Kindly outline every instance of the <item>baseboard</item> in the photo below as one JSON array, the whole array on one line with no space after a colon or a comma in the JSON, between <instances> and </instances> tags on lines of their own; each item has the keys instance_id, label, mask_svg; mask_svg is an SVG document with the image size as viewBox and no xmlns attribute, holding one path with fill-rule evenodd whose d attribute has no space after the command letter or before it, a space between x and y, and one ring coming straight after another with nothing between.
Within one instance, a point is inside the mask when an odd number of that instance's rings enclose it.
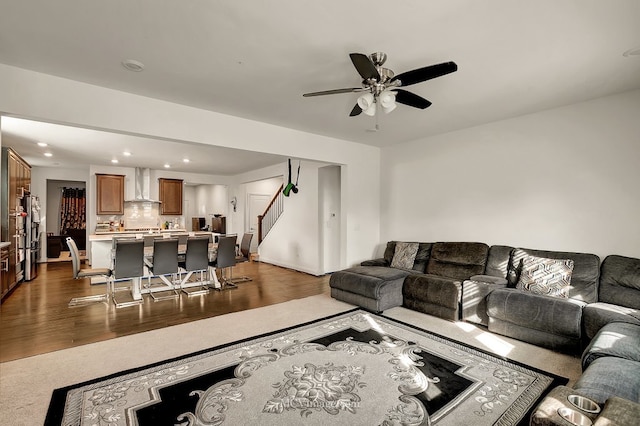
<instances>
[{"instance_id":1,"label":"baseboard","mask_svg":"<svg viewBox=\"0 0 640 426\"><path fill-rule=\"evenodd\" d=\"M282 267L306 273L312 275L316 276L320 276L325 275L318 271L309 269L295 265L289 264L285 262L281 262L276 260L272 260L268 258L261 256L259 261L262 263L268 263L273 265Z\"/></svg>"}]
</instances>

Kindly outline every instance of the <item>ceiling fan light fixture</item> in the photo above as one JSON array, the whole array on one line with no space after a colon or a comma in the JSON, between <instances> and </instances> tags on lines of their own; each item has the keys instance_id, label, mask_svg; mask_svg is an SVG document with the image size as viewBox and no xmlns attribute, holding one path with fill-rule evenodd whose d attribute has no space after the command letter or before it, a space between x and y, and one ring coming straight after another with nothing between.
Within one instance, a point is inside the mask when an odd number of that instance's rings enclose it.
<instances>
[{"instance_id":1,"label":"ceiling fan light fixture","mask_svg":"<svg viewBox=\"0 0 640 426\"><path fill-rule=\"evenodd\" d=\"M369 93L365 93L359 97L357 102L359 106L366 115L370 116L374 116L376 111L376 101L373 94Z\"/></svg>"},{"instance_id":2,"label":"ceiling fan light fixture","mask_svg":"<svg viewBox=\"0 0 640 426\"><path fill-rule=\"evenodd\" d=\"M396 101L396 92L389 90L384 90L379 96L380 105L381 105L385 113L389 113L394 110L397 106Z\"/></svg>"}]
</instances>

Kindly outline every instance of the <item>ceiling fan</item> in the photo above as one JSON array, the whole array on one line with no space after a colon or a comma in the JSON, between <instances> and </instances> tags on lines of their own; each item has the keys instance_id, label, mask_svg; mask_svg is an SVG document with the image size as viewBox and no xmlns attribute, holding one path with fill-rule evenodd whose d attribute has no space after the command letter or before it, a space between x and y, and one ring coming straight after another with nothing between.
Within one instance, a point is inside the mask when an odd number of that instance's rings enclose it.
<instances>
[{"instance_id":1,"label":"ceiling fan","mask_svg":"<svg viewBox=\"0 0 640 426\"><path fill-rule=\"evenodd\" d=\"M431 102L415 94L399 88L408 86L448 74L457 71L457 65L453 62L446 62L412 70L396 75L392 70L382 67L387 58L386 53L376 52L368 56L361 53L353 53L349 55L354 66L362 78L362 87L348 88L306 93L302 96L307 97L346 93L354 93L365 92L359 98L349 115L356 116L362 113L372 116L376 114L378 103L387 114L396 108L396 102L420 109L424 109L430 106Z\"/></svg>"}]
</instances>

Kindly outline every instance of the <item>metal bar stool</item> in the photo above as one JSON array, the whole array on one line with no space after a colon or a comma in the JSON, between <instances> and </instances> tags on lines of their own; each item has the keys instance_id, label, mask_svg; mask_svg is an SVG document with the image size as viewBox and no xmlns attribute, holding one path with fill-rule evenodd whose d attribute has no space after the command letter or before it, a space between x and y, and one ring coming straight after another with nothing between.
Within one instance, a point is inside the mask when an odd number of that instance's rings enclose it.
<instances>
[{"instance_id":1,"label":"metal bar stool","mask_svg":"<svg viewBox=\"0 0 640 426\"><path fill-rule=\"evenodd\" d=\"M238 287L224 277L224 269L229 268L235 265L235 245L236 237L221 237L218 238L217 256L215 260L209 262L209 269L213 283L217 281L216 269L221 269L221 276L220 278L221 284L220 288L215 289L221 290L227 288L236 288Z\"/></svg>"},{"instance_id":2,"label":"metal bar stool","mask_svg":"<svg viewBox=\"0 0 640 426\"><path fill-rule=\"evenodd\" d=\"M72 259L73 275L74 279L79 279L95 277L104 277L106 282L106 288L104 294L74 298L70 300L68 306L74 306L83 305L88 303L101 302L109 302L109 280L112 273L111 269L107 268L81 268L81 261L77 247L74 241L71 237L67 237L66 242L69 248Z\"/></svg>"},{"instance_id":3,"label":"metal bar stool","mask_svg":"<svg viewBox=\"0 0 640 426\"><path fill-rule=\"evenodd\" d=\"M181 290L189 295L195 295L209 293L208 285L210 282L205 275L209 265L209 236L205 237L192 237L187 239L186 244L186 250L184 260L177 263L181 269L180 276L180 286ZM200 276L195 282L190 280L194 273ZM199 290L186 290L194 287L199 287ZM182 276L182 271L186 272L184 278Z\"/></svg>"},{"instance_id":4,"label":"metal bar stool","mask_svg":"<svg viewBox=\"0 0 640 426\"><path fill-rule=\"evenodd\" d=\"M140 281L144 273L144 241L141 239L120 239L114 238L114 251L112 267L112 273L110 281L112 298L114 303L117 308L136 305L143 303L142 297L137 299L133 297L133 288L140 288ZM125 301L118 301L117 293L127 290L132 294L132 297ZM132 284L128 287L115 287L115 280L128 280Z\"/></svg>"},{"instance_id":5,"label":"metal bar stool","mask_svg":"<svg viewBox=\"0 0 640 426\"><path fill-rule=\"evenodd\" d=\"M250 249L253 233L245 233L241 241L239 248L239 252L236 256L235 260L235 264L246 262L250 261ZM243 282L252 281L252 278L246 276L242 276L237 278L233 278L233 268L231 268L230 276L228 280L229 281L235 284Z\"/></svg>"},{"instance_id":6,"label":"metal bar stool","mask_svg":"<svg viewBox=\"0 0 640 426\"><path fill-rule=\"evenodd\" d=\"M153 243L153 253L151 259L145 258L145 262L150 274L148 281L148 289L151 296L155 301L178 298L179 294L176 289L176 285L178 270L178 238L156 238ZM160 286L155 286L152 282L152 277L158 277ZM161 296L156 296L155 292L172 292L172 294Z\"/></svg>"}]
</instances>

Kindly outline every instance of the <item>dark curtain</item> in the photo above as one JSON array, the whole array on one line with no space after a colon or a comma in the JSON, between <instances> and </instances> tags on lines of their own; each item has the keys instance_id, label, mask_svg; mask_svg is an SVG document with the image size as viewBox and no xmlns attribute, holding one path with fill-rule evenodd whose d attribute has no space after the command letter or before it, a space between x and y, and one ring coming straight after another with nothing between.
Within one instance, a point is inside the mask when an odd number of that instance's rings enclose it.
<instances>
[{"instance_id":1,"label":"dark curtain","mask_svg":"<svg viewBox=\"0 0 640 426\"><path fill-rule=\"evenodd\" d=\"M66 235L70 229L86 229L86 205L85 188L62 188L62 189L60 213L60 231L61 235Z\"/></svg>"}]
</instances>

